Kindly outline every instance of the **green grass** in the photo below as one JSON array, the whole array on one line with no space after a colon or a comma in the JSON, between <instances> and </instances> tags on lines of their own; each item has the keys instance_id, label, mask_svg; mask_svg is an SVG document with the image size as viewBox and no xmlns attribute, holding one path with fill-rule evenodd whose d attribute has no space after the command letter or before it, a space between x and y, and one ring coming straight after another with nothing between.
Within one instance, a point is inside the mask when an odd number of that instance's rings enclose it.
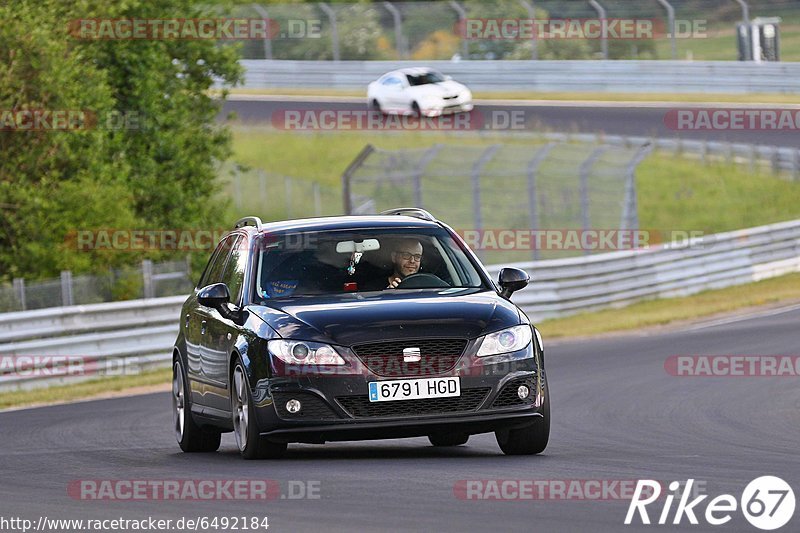
<instances>
[{"instance_id":1,"label":"green grass","mask_svg":"<svg viewBox=\"0 0 800 533\"><path fill-rule=\"evenodd\" d=\"M62 385L26 391L4 392L0 393L0 409L14 407L67 402L101 396L113 392L128 390L139 387L147 387L171 383L171 368L146 371L134 376L122 376L94 379L76 384Z\"/></svg>"},{"instance_id":2,"label":"green grass","mask_svg":"<svg viewBox=\"0 0 800 533\"><path fill-rule=\"evenodd\" d=\"M640 226L645 229L677 230L698 230L713 233L756 226L800 217L800 184L774 177L769 171L760 168L751 173L746 165L710 162L706 164L696 160L678 158L664 154L654 154L645 160L637 170L637 180Z\"/></svg>"},{"instance_id":3,"label":"green grass","mask_svg":"<svg viewBox=\"0 0 800 533\"><path fill-rule=\"evenodd\" d=\"M758 168L751 172L747 165L719 162L705 163L664 153L654 153L637 168L637 180L640 228L654 230L695 230L712 233L793 219L800 217L800 184L777 178L766 169ZM402 134L384 134L353 132L299 134L265 129L235 128L234 133L234 159L244 164L280 175L287 175L318 182L330 189L325 214L341 213L341 175L348 165L367 143L385 149L429 147L435 143L447 143L475 147L477 151L497 142L520 146L530 146L535 143L529 139L506 137L455 137L446 135L409 132ZM286 212L273 209L282 203L276 191L276 205L268 206L261 202L257 185L243 177L241 195L245 203L239 212L256 212L268 219L280 218ZM303 203L308 208L310 189L301 190L302 180L296 180L293 197L297 215L302 215ZM458 194L459 201L449 206L466 205L463 191Z\"/></svg>"},{"instance_id":4,"label":"green grass","mask_svg":"<svg viewBox=\"0 0 800 533\"><path fill-rule=\"evenodd\" d=\"M578 314L568 317L543 321L536 324L545 338L563 338L587 336L664 325L679 321L696 319L734 311L740 309L784 302L794 302L800 300L800 274L795 273L744 285L702 292L691 296L640 302L621 309L609 309L595 312Z\"/></svg>"}]
</instances>

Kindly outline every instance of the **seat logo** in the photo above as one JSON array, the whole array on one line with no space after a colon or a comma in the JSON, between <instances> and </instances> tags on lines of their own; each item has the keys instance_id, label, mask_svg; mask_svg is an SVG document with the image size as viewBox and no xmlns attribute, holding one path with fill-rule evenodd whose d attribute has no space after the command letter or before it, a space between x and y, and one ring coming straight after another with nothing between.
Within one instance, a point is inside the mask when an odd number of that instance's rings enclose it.
<instances>
[{"instance_id":1,"label":"seat logo","mask_svg":"<svg viewBox=\"0 0 800 533\"><path fill-rule=\"evenodd\" d=\"M412 362L419 362L421 359L421 353L419 347L412 347L408 348L403 348L403 359L405 363Z\"/></svg>"}]
</instances>

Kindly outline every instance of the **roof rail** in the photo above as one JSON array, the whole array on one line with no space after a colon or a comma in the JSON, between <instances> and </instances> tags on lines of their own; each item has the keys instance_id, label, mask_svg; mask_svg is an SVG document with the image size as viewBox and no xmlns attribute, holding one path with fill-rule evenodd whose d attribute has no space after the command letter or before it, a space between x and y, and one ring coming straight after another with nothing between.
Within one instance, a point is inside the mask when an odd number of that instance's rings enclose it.
<instances>
[{"instance_id":1,"label":"roof rail","mask_svg":"<svg viewBox=\"0 0 800 533\"><path fill-rule=\"evenodd\" d=\"M235 224L234 229L241 228L247 226L253 226L258 230L256 231L261 231L262 227L262 222L259 217L251 216L240 218Z\"/></svg>"},{"instance_id":2,"label":"roof rail","mask_svg":"<svg viewBox=\"0 0 800 533\"><path fill-rule=\"evenodd\" d=\"M434 222L438 222L436 218L429 212L421 208L409 207L404 207L400 208L396 208L387 210L380 213L380 215L403 215L410 216L421 219Z\"/></svg>"}]
</instances>

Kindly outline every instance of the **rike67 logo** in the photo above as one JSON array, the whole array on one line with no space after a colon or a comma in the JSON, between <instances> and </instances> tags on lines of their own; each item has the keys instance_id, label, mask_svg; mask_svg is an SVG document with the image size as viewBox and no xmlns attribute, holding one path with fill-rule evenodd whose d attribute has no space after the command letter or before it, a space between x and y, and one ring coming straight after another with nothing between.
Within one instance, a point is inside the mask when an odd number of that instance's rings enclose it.
<instances>
[{"instance_id":1,"label":"rike67 logo","mask_svg":"<svg viewBox=\"0 0 800 533\"><path fill-rule=\"evenodd\" d=\"M663 500L663 505L655 523L662 525L669 523L676 525L681 524L684 518L692 525L699 524L698 515L711 525L722 525L731 521L733 513L740 509L746 520L753 526L761 530L775 530L787 524L794 514L796 501L794 493L790 485L781 478L773 476L762 476L751 481L745 488L739 500L730 494L722 494L708 501L704 512L700 512L700 505L709 495L700 495L691 500L694 479L690 479L684 484L677 481L671 482L668 487L670 492ZM654 480L639 480L627 512L624 523L628 525L633 523L637 514L642 524L652 524L647 507L660 499L662 495L661 484ZM677 496L678 502L673 514L672 505ZM678 492L683 487L682 493Z\"/></svg>"}]
</instances>

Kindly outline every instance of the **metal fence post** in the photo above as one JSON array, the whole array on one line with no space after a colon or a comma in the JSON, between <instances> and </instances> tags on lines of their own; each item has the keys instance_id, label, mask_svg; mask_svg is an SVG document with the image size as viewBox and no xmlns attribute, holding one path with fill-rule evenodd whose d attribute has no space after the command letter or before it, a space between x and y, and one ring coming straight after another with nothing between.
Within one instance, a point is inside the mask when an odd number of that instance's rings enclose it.
<instances>
[{"instance_id":1,"label":"metal fence post","mask_svg":"<svg viewBox=\"0 0 800 533\"><path fill-rule=\"evenodd\" d=\"M71 271L65 270L60 273L61 286L62 302L62 306L70 306L74 304L73 296L72 283L72 275Z\"/></svg>"},{"instance_id":2,"label":"metal fence post","mask_svg":"<svg viewBox=\"0 0 800 533\"><path fill-rule=\"evenodd\" d=\"M592 168L595 163L609 147L605 146L600 146L593 151L580 166L579 176L580 182L579 190L580 190L581 215L582 219L582 229L587 232L591 226L590 209L589 188L588 179ZM588 249L583 251L586 256L591 252Z\"/></svg>"},{"instance_id":3,"label":"metal fence post","mask_svg":"<svg viewBox=\"0 0 800 533\"><path fill-rule=\"evenodd\" d=\"M352 214L353 209L351 191L351 184L350 182L355 171L362 166L367 157L375 150L373 146L369 144L367 144L346 169L342 175L343 206L345 214Z\"/></svg>"},{"instance_id":4,"label":"metal fence post","mask_svg":"<svg viewBox=\"0 0 800 533\"><path fill-rule=\"evenodd\" d=\"M318 3L319 6L328 17L331 25L331 35L333 59L335 61L340 61L340 54L339 41L338 28L335 11L331 7L324 3Z\"/></svg>"},{"instance_id":5,"label":"metal fence post","mask_svg":"<svg viewBox=\"0 0 800 533\"><path fill-rule=\"evenodd\" d=\"M626 170L625 196L622 216L620 224L620 229L627 230L639 230L637 191L635 177L636 168L652 151L654 147L653 143L649 143L640 147L640 148L628 164ZM633 248L638 248L638 235L633 243Z\"/></svg>"},{"instance_id":6,"label":"metal fence post","mask_svg":"<svg viewBox=\"0 0 800 533\"><path fill-rule=\"evenodd\" d=\"M749 7L746 1L744 0L733 0L736 2L741 6L742 12L742 21L749 24L750 20L749 15Z\"/></svg>"},{"instance_id":7,"label":"metal fence post","mask_svg":"<svg viewBox=\"0 0 800 533\"><path fill-rule=\"evenodd\" d=\"M539 224L538 201L536 187L536 178L540 165L557 143L551 142L543 147L539 148L529 163L527 168L528 186L529 217L530 227L532 231L539 229ZM533 259L538 261L540 253L537 246L533 246Z\"/></svg>"},{"instance_id":8,"label":"metal fence post","mask_svg":"<svg viewBox=\"0 0 800 533\"><path fill-rule=\"evenodd\" d=\"M589 0L589 4L595 9L598 14L598 17L602 20L606 20L607 18L606 10L603 7L597 0ZM601 50L603 59L608 59L608 41L604 31L600 40L601 42Z\"/></svg>"},{"instance_id":9,"label":"metal fence post","mask_svg":"<svg viewBox=\"0 0 800 533\"><path fill-rule=\"evenodd\" d=\"M675 11L673 7L667 0L657 0L659 4L663 6L667 12L671 44L672 57L673 61L677 59L676 25L675 24Z\"/></svg>"},{"instance_id":10,"label":"metal fence post","mask_svg":"<svg viewBox=\"0 0 800 533\"><path fill-rule=\"evenodd\" d=\"M466 37L466 22L467 14L463 7L455 0L450 0L449 5L455 10L458 15L463 35L461 35L461 41L462 55L463 59L468 59L468 43Z\"/></svg>"},{"instance_id":11,"label":"metal fence post","mask_svg":"<svg viewBox=\"0 0 800 533\"><path fill-rule=\"evenodd\" d=\"M531 0L519 0L520 3L526 10L530 19L534 21L536 17L535 12L535 6L533 5ZM531 40L531 60L538 60L538 43L536 31L534 31Z\"/></svg>"},{"instance_id":12,"label":"metal fence post","mask_svg":"<svg viewBox=\"0 0 800 533\"><path fill-rule=\"evenodd\" d=\"M20 304L21 310L23 311L27 310L26 301L25 281L24 278L13 278L13 289L16 296Z\"/></svg>"},{"instance_id":13,"label":"metal fence post","mask_svg":"<svg viewBox=\"0 0 800 533\"><path fill-rule=\"evenodd\" d=\"M793 181L798 181L800 178L800 149L796 149L793 154L792 163L792 175Z\"/></svg>"},{"instance_id":14,"label":"metal fence post","mask_svg":"<svg viewBox=\"0 0 800 533\"><path fill-rule=\"evenodd\" d=\"M480 231L483 229L481 202L480 179L480 174L484 166L489 162L496 152L500 149L502 145L492 145L485 149L477 161L473 164L471 175L471 182L473 205L473 211L475 218L475 230Z\"/></svg>"},{"instance_id":15,"label":"metal fence post","mask_svg":"<svg viewBox=\"0 0 800 533\"><path fill-rule=\"evenodd\" d=\"M396 50L398 59L404 59L406 55L405 51L404 38L402 32L402 18L398 9L390 2L384 0L383 5L392 16L394 24L396 45Z\"/></svg>"},{"instance_id":16,"label":"metal fence post","mask_svg":"<svg viewBox=\"0 0 800 533\"><path fill-rule=\"evenodd\" d=\"M155 293L154 289L153 278L153 264L151 260L143 260L142 263L143 289L143 298L153 298Z\"/></svg>"},{"instance_id":17,"label":"metal fence post","mask_svg":"<svg viewBox=\"0 0 800 533\"><path fill-rule=\"evenodd\" d=\"M773 146L773 153L771 158L771 162L772 172L775 174L779 174L780 170L781 170L780 165L780 150L778 146Z\"/></svg>"},{"instance_id":18,"label":"metal fence post","mask_svg":"<svg viewBox=\"0 0 800 533\"><path fill-rule=\"evenodd\" d=\"M264 7L258 4L253 4L253 7L258 13L267 23L267 34L264 39L263 43L265 59L269 60L273 59L272 52L271 39L274 37L271 32L273 27L270 23L268 12Z\"/></svg>"}]
</instances>

